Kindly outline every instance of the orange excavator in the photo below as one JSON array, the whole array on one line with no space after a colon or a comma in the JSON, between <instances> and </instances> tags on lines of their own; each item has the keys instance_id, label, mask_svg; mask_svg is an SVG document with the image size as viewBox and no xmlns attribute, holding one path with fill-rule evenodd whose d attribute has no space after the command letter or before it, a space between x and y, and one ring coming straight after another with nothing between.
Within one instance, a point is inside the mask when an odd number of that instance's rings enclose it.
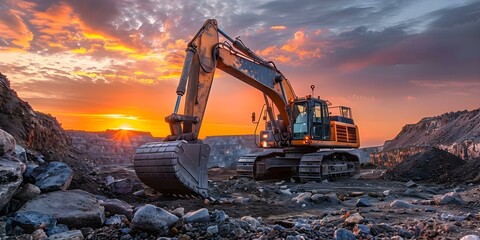
<instances>
[{"instance_id":1,"label":"orange excavator","mask_svg":"<svg viewBox=\"0 0 480 240\"><path fill-rule=\"evenodd\" d=\"M161 142L146 143L137 149L134 158L134 167L137 175L143 183L161 193L204 197L208 197L208 185L207 164L211 148L202 142L198 137L212 84L214 73L217 68L263 93L265 102L264 119L268 116L264 130L260 132L257 144L262 151L241 157L237 163L237 176L250 177L257 180L294 177L303 182L320 180L343 175L352 175L359 172L359 158L343 149L360 147L358 129L353 120L350 108L342 106L334 107L327 101L309 95L305 97L297 97L290 83L271 61L266 61L247 47L238 38L234 39L219 28L215 19L209 19L188 44L181 76L176 92L178 96L173 113L165 118L169 125L171 134ZM179 114L179 107L184 94L185 100L183 114ZM223 42L218 41L220 36L224 38ZM338 110L338 114L332 114L333 110ZM255 121L255 114L252 114L252 121Z\"/></svg>"}]
</instances>

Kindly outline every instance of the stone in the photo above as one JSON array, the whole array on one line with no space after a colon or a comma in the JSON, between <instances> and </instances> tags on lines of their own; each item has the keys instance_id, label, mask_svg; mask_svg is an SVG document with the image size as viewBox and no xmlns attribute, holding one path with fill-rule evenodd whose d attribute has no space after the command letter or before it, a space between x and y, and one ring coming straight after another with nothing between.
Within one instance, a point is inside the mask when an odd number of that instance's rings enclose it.
<instances>
[{"instance_id":1,"label":"stone","mask_svg":"<svg viewBox=\"0 0 480 240\"><path fill-rule=\"evenodd\" d=\"M138 229L157 232L164 234L168 231L168 227L172 227L178 220L179 218L167 211L162 208L157 207L153 205L148 204L143 206L136 211L132 220L132 224L134 229Z\"/></svg>"},{"instance_id":2,"label":"stone","mask_svg":"<svg viewBox=\"0 0 480 240\"><path fill-rule=\"evenodd\" d=\"M338 228L334 233L333 238L336 240L355 240L356 238L356 236L350 231L344 228Z\"/></svg>"},{"instance_id":3,"label":"stone","mask_svg":"<svg viewBox=\"0 0 480 240\"><path fill-rule=\"evenodd\" d=\"M247 222L251 227L256 228L259 226L260 226L260 222L256 219L250 216L244 216L240 219L243 221Z\"/></svg>"},{"instance_id":4,"label":"stone","mask_svg":"<svg viewBox=\"0 0 480 240\"><path fill-rule=\"evenodd\" d=\"M480 236L476 235L467 235L465 236L460 239L461 240L480 240Z\"/></svg>"},{"instance_id":5,"label":"stone","mask_svg":"<svg viewBox=\"0 0 480 240\"><path fill-rule=\"evenodd\" d=\"M24 164L14 157L4 156L0 158L0 210L9 202L22 182L23 180L22 170L24 169Z\"/></svg>"},{"instance_id":6,"label":"stone","mask_svg":"<svg viewBox=\"0 0 480 240\"><path fill-rule=\"evenodd\" d=\"M370 207L371 205L370 200L367 198L359 198L356 203L356 207Z\"/></svg>"},{"instance_id":7,"label":"stone","mask_svg":"<svg viewBox=\"0 0 480 240\"><path fill-rule=\"evenodd\" d=\"M326 201L327 197L323 194L320 194L316 193L311 196L311 201L316 204L322 203L322 202Z\"/></svg>"},{"instance_id":8,"label":"stone","mask_svg":"<svg viewBox=\"0 0 480 240\"><path fill-rule=\"evenodd\" d=\"M85 238L80 230L72 230L70 231L64 232L52 235L49 238L49 240L66 240L64 239L73 240L82 240Z\"/></svg>"},{"instance_id":9,"label":"stone","mask_svg":"<svg viewBox=\"0 0 480 240\"><path fill-rule=\"evenodd\" d=\"M363 222L364 218L358 213L353 213L355 214L351 214L350 216L345 219L345 223L348 224L358 224L362 222Z\"/></svg>"},{"instance_id":10,"label":"stone","mask_svg":"<svg viewBox=\"0 0 480 240\"><path fill-rule=\"evenodd\" d=\"M210 219L209 213L207 209L205 208L203 208L195 211L191 211L184 215L183 218L187 223L204 222L208 222Z\"/></svg>"},{"instance_id":11,"label":"stone","mask_svg":"<svg viewBox=\"0 0 480 240\"><path fill-rule=\"evenodd\" d=\"M110 217L105 221L105 225L118 225L120 226L129 221L125 215L114 214L116 215Z\"/></svg>"},{"instance_id":12,"label":"stone","mask_svg":"<svg viewBox=\"0 0 480 240\"><path fill-rule=\"evenodd\" d=\"M215 222L224 222L227 218L227 216L223 210L214 210L212 214L213 217Z\"/></svg>"},{"instance_id":13,"label":"stone","mask_svg":"<svg viewBox=\"0 0 480 240\"><path fill-rule=\"evenodd\" d=\"M184 208L183 207L179 207L175 209L171 212L171 213L180 218L182 218L185 214Z\"/></svg>"},{"instance_id":14,"label":"stone","mask_svg":"<svg viewBox=\"0 0 480 240\"><path fill-rule=\"evenodd\" d=\"M341 204L341 200L339 199L337 195L332 193L333 194L330 194L326 195L326 201L333 204Z\"/></svg>"},{"instance_id":15,"label":"stone","mask_svg":"<svg viewBox=\"0 0 480 240\"><path fill-rule=\"evenodd\" d=\"M47 234L50 236L56 234L65 232L69 231L69 229L67 225L61 224L57 224L57 225L47 231Z\"/></svg>"},{"instance_id":16,"label":"stone","mask_svg":"<svg viewBox=\"0 0 480 240\"><path fill-rule=\"evenodd\" d=\"M132 194L138 197L145 197L146 195L145 190L143 189L136 191Z\"/></svg>"},{"instance_id":17,"label":"stone","mask_svg":"<svg viewBox=\"0 0 480 240\"><path fill-rule=\"evenodd\" d=\"M119 179L121 180L116 180L107 185L111 190L113 193L120 194L127 194L132 192L134 183L132 179Z\"/></svg>"},{"instance_id":18,"label":"stone","mask_svg":"<svg viewBox=\"0 0 480 240\"><path fill-rule=\"evenodd\" d=\"M414 235L413 233L402 227L401 226L398 230L398 235L402 237L403 238L409 239L413 237Z\"/></svg>"},{"instance_id":19,"label":"stone","mask_svg":"<svg viewBox=\"0 0 480 240\"><path fill-rule=\"evenodd\" d=\"M36 211L40 213L52 215L59 223L65 224L72 228L78 228L90 226L91 227L99 227L104 224L105 218L104 207L99 204L95 197L91 194L81 190L71 190L67 191L59 191L42 194L26 203L18 212Z\"/></svg>"},{"instance_id":20,"label":"stone","mask_svg":"<svg viewBox=\"0 0 480 240\"><path fill-rule=\"evenodd\" d=\"M35 182L35 177L33 175L33 171L39 166L35 164L31 164L29 163L27 164L26 165L25 170L23 174L24 182L26 182L34 184Z\"/></svg>"},{"instance_id":21,"label":"stone","mask_svg":"<svg viewBox=\"0 0 480 240\"><path fill-rule=\"evenodd\" d=\"M290 189L281 189L280 192L281 194L288 195L292 195L292 191L291 193Z\"/></svg>"},{"instance_id":22,"label":"stone","mask_svg":"<svg viewBox=\"0 0 480 240\"><path fill-rule=\"evenodd\" d=\"M357 197L365 195L365 193L363 192L352 192L348 194L350 197Z\"/></svg>"},{"instance_id":23,"label":"stone","mask_svg":"<svg viewBox=\"0 0 480 240\"><path fill-rule=\"evenodd\" d=\"M14 153L16 144L14 137L7 132L1 129L0 130L0 157L12 155Z\"/></svg>"},{"instance_id":24,"label":"stone","mask_svg":"<svg viewBox=\"0 0 480 240\"><path fill-rule=\"evenodd\" d=\"M73 178L73 171L67 164L60 162L51 162L47 164L39 166L33 170L33 176L35 179L35 185L40 188L41 192L49 192L62 190L65 191L69 186Z\"/></svg>"},{"instance_id":25,"label":"stone","mask_svg":"<svg viewBox=\"0 0 480 240\"><path fill-rule=\"evenodd\" d=\"M453 223L446 223L445 225L444 223L442 227L444 231L448 233L455 232L459 232L460 228Z\"/></svg>"},{"instance_id":26,"label":"stone","mask_svg":"<svg viewBox=\"0 0 480 240\"><path fill-rule=\"evenodd\" d=\"M358 235L365 238L366 237L370 235L371 235L370 230L370 229L367 225L363 224L356 224L353 231L355 235Z\"/></svg>"},{"instance_id":27,"label":"stone","mask_svg":"<svg viewBox=\"0 0 480 240\"><path fill-rule=\"evenodd\" d=\"M435 203L439 205L454 204L461 205L465 205L465 202L457 192L450 192L448 193L443 195L439 197L434 197L434 199Z\"/></svg>"},{"instance_id":28,"label":"stone","mask_svg":"<svg viewBox=\"0 0 480 240\"><path fill-rule=\"evenodd\" d=\"M371 233L374 236L376 236L383 233L393 233L394 231L394 230L390 225L383 223L379 224L375 224L369 225Z\"/></svg>"},{"instance_id":29,"label":"stone","mask_svg":"<svg viewBox=\"0 0 480 240\"><path fill-rule=\"evenodd\" d=\"M30 234L36 230L42 228L49 229L53 228L56 224L56 219L52 215L48 214L43 214L38 212L32 211L27 211L25 212L20 212L16 213L10 221L7 221L7 229L13 229L18 226L23 229L25 233L29 233Z\"/></svg>"},{"instance_id":30,"label":"stone","mask_svg":"<svg viewBox=\"0 0 480 240\"><path fill-rule=\"evenodd\" d=\"M298 204L302 204L309 203L311 199L312 193L310 192L303 192L305 193L301 193L297 196L293 198L292 197L292 201L296 202Z\"/></svg>"},{"instance_id":31,"label":"stone","mask_svg":"<svg viewBox=\"0 0 480 240\"><path fill-rule=\"evenodd\" d=\"M413 181L411 180L406 183L405 184L406 187L408 188L412 188L417 186L417 184Z\"/></svg>"},{"instance_id":32,"label":"stone","mask_svg":"<svg viewBox=\"0 0 480 240\"><path fill-rule=\"evenodd\" d=\"M25 148L24 148L16 143L14 150L13 155L14 156L18 159L23 163L26 164L27 162L27 156Z\"/></svg>"},{"instance_id":33,"label":"stone","mask_svg":"<svg viewBox=\"0 0 480 240\"><path fill-rule=\"evenodd\" d=\"M207 233L212 234L217 234L218 232L218 226L216 225L212 225L214 226L209 226L207 229Z\"/></svg>"},{"instance_id":34,"label":"stone","mask_svg":"<svg viewBox=\"0 0 480 240\"><path fill-rule=\"evenodd\" d=\"M108 212L112 215L118 214L120 215L124 215L130 220L132 219L133 215L133 207L125 201L117 199L105 199L107 200L99 201L99 203L103 206L104 206L106 212Z\"/></svg>"},{"instance_id":35,"label":"stone","mask_svg":"<svg viewBox=\"0 0 480 240\"><path fill-rule=\"evenodd\" d=\"M115 181L114 177L110 175L109 174L106 178L105 176L105 183L107 186L111 184Z\"/></svg>"},{"instance_id":36,"label":"stone","mask_svg":"<svg viewBox=\"0 0 480 240\"><path fill-rule=\"evenodd\" d=\"M41 192L41 190L36 186L32 184L28 183L23 186L17 189L17 190L13 198L20 200L22 202L26 202L38 196Z\"/></svg>"},{"instance_id":37,"label":"stone","mask_svg":"<svg viewBox=\"0 0 480 240\"><path fill-rule=\"evenodd\" d=\"M42 240L47 238L48 237L46 233L45 233L43 229L38 229L34 231L31 235L33 240Z\"/></svg>"},{"instance_id":38,"label":"stone","mask_svg":"<svg viewBox=\"0 0 480 240\"><path fill-rule=\"evenodd\" d=\"M411 208L415 208L415 206L414 205L401 200L394 200L389 206L392 208L402 208L406 209Z\"/></svg>"}]
</instances>

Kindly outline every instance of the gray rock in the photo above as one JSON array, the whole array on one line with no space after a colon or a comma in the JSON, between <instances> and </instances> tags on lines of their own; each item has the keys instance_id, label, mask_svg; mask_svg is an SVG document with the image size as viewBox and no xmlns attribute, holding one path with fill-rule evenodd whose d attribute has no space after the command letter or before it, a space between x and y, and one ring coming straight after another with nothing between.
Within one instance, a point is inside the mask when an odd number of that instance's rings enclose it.
<instances>
[{"instance_id":1,"label":"gray rock","mask_svg":"<svg viewBox=\"0 0 480 240\"><path fill-rule=\"evenodd\" d=\"M369 199L364 197L365 198L359 198L356 204L356 207L370 207L371 205L370 201Z\"/></svg>"},{"instance_id":2,"label":"gray rock","mask_svg":"<svg viewBox=\"0 0 480 240\"><path fill-rule=\"evenodd\" d=\"M404 209L411 208L415 208L415 206L414 205L401 200L394 200L389 206L392 208L406 208Z\"/></svg>"},{"instance_id":3,"label":"gray rock","mask_svg":"<svg viewBox=\"0 0 480 240\"><path fill-rule=\"evenodd\" d=\"M29 163L27 164L26 165L25 170L23 174L24 182L26 182L34 184L35 182L35 178L33 174L34 169L38 167L39 166L35 164L31 164Z\"/></svg>"},{"instance_id":4,"label":"gray rock","mask_svg":"<svg viewBox=\"0 0 480 240\"><path fill-rule=\"evenodd\" d=\"M17 144L15 146L14 153L13 155L18 159L25 164L27 163L27 157L25 149L21 146Z\"/></svg>"},{"instance_id":5,"label":"gray rock","mask_svg":"<svg viewBox=\"0 0 480 240\"><path fill-rule=\"evenodd\" d=\"M434 199L435 203L439 205L452 204L464 205L465 203L463 199L461 197L457 192L450 192L446 194L439 197L434 197Z\"/></svg>"},{"instance_id":6,"label":"gray rock","mask_svg":"<svg viewBox=\"0 0 480 240\"><path fill-rule=\"evenodd\" d=\"M133 215L133 207L125 201L117 199L105 199L107 200L99 201L102 206L104 206L106 212L108 212L113 215L114 214L124 215L130 220L132 219Z\"/></svg>"},{"instance_id":7,"label":"gray rock","mask_svg":"<svg viewBox=\"0 0 480 240\"><path fill-rule=\"evenodd\" d=\"M335 240L355 240L356 238L356 236L350 231L344 228L339 228L334 232L334 236L333 236Z\"/></svg>"},{"instance_id":8,"label":"gray rock","mask_svg":"<svg viewBox=\"0 0 480 240\"><path fill-rule=\"evenodd\" d=\"M143 189L136 191L132 194L138 197L145 197L146 195L145 190Z\"/></svg>"},{"instance_id":9,"label":"gray rock","mask_svg":"<svg viewBox=\"0 0 480 240\"><path fill-rule=\"evenodd\" d=\"M183 207L179 207L175 209L171 212L171 213L180 218L182 218L185 214L184 208Z\"/></svg>"},{"instance_id":10,"label":"gray rock","mask_svg":"<svg viewBox=\"0 0 480 240\"><path fill-rule=\"evenodd\" d=\"M250 216L243 216L241 219L241 220L246 222L253 228L258 228L256 227L260 226L260 222L256 219Z\"/></svg>"},{"instance_id":11,"label":"gray rock","mask_svg":"<svg viewBox=\"0 0 480 240\"><path fill-rule=\"evenodd\" d=\"M61 224L57 224L57 225L47 231L47 234L50 236L56 234L65 232L69 231L69 229L67 225Z\"/></svg>"},{"instance_id":12,"label":"gray rock","mask_svg":"<svg viewBox=\"0 0 480 240\"><path fill-rule=\"evenodd\" d=\"M371 235L370 230L370 229L367 225L363 224L357 224L354 228L354 234L365 238L366 237L370 235Z\"/></svg>"},{"instance_id":13,"label":"gray rock","mask_svg":"<svg viewBox=\"0 0 480 240\"><path fill-rule=\"evenodd\" d=\"M376 236L383 233L389 234L394 232L394 230L390 225L383 223L379 224L375 224L369 225L371 233L374 236Z\"/></svg>"},{"instance_id":14,"label":"gray rock","mask_svg":"<svg viewBox=\"0 0 480 240\"><path fill-rule=\"evenodd\" d=\"M216 222L224 222L227 218L227 216L223 210L214 210L212 214L215 221Z\"/></svg>"},{"instance_id":15,"label":"gray rock","mask_svg":"<svg viewBox=\"0 0 480 240\"><path fill-rule=\"evenodd\" d=\"M326 195L326 200L328 203L337 204L341 204L341 200L339 199L337 195L332 193L333 194L330 194Z\"/></svg>"},{"instance_id":16,"label":"gray rock","mask_svg":"<svg viewBox=\"0 0 480 240\"><path fill-rule=\"evenodd\" d=\"M147 204L136 211L132 220L133 228L138 229L157 232L164 234L168 231L168 227L172 226L178 221L178 217L161 208L148 204Z\"/></svg>"},{"instance_id":17,"label":"gray rock","mask_svg":"<svg viewBox=\"0 0 480 240\"><path fill-rule=\"evenodd\" d=\"M460 239L461 240L480 240L480 236L476 235L467 235L465 236Z\"/></svg>"},{"instance_id":18,"label":"gray rock","mask_svg":"<svg viewBox=\"0 0 480 240\"><path fill-rule=\"evenodd\" d=\"M26 212L20 212L15 214L13 218L9 219L11 220L7 222L7 229L13 229L18 226L23 229L25 233L31 233L38 229L42 228L49 229L53 228L56 224L56 219L52 215L48 214L43 214L38 212L30 211Z\"/></svg>"},{"instance_id":19,"label":"gray rock","mask_svg":"<svg viewBox=\"0 0 480 240\"><path fill-rule=\"evenodd\" d=\"M413 237L414 235L413 233L402 227L401 226L398 230L398 235L402 237L403 238L409 239Z\"/></svg>"},{"instance_id":20,"label":"gray rock","mask_svg":"<svg viewBox=\"0 0 480 240\"><path fill-rule=\"evenodd\" d=\"M183 218L187 223L202 222L207 222L211 219L210 218L207 208L203 208L195 211L191 211L184 215Z\"/></svg>"},{"instance_id":21,"label":"gray rock","mask_svg":"<svg viewBox=\"0 0 480 240\"><path fill-rule=\"evenodd\" d=\"M46 214L51 214L60 223L65 224L72 228L78 228L90 226L91 227L99 227L103 224L105 220L104 207L99 204L95 197L91 194L81 190L71 190L67 191L63 191L51 192L40 195L34 199L26 203L18 212L35 211Z\"/></svg>"},{"instance_id":22,"label":"gray rock","mask_svg":"<svg viewBox=\"0 0 480 240\"><path fill-rule=\"evenodd\" d=\"M113 176L109 175L110 176L105 177L105 183L107 186L114 182L115 180Z\"/></svg>"},{"instance_id":23,"label":"gray rock","mask_svg":"<svg viewBox=\"0 0 480 240\"><path fill-rule=\"evenodd\" d=\"M33 170L33 175L35 179L35 185L40 188L41 192L49 192L53 191L66 190L69 186L73 178L73 170L64 163L60 162L50 162L50 163L38 167Z\"/></svg>"},{"instance_id":24,"label":"gray rock","mask_svg":"<svg viewBox=\"0 0 480 240\"><path fill-rule=\"evenodd\" d=\"M132 192L133 188L133 183L134 183L132 179L119 179L121 180L116 180L109 184L108 185L112 192L118 194L127 194Z\"/></svg>"},{"instance_id":25,"label":"gray rock","mask_svg":"<svg viewBox=\"0 0 480 240\"><path fill-rule=\"evenodd\" d=\"M18 188L14 196L13 195L14 198L19 200L22 202L26 202L38 196L41 192L41 190L36 186L32 184L28 183L22 187Z\"/></svg>"},{"instance_id":26,"label":"gray rock","mask_svg":"<svg viewBox=\"0 0 480 240\"><path fill-rule=\"evenodd\" d=\"M115 215L110 217L105 221L105 225L114 225L123 226L125 222L128 222L128 220L126 216L124 215L115 214Z\"/></svg>"},{"instance_id":27,"label":"gray rock","mask_svg":"<svg viewBox=\"0 0 480 240\"><path fill-rule=\"evenodd\" d=\"M212 225L214 226L209 226L207 229L207 233L212 234L217 234L218 232L218 226L216 225Z\"/></svg>"},{"instance_id":28,"label":"gray rock","mask_svg":"<svg viewBox=\"0 0 480 240\"><path fill-rule=\"evenodd\" d=\"M297 196L293 198L292 197L292 201L296 202L298 204L305 204L310 202L312 194L311 192L303 192L305 193L301 193Z\"/></svg>"},{"instance_id":29,"label":"gray rock","mask_svg":"<svg viewBox=\"0 0 480 240\"><path fill-rule=\"evenodd\" d=\"M80 230L72 230L70 231L64 232L52 235L47 239L52 240L67 240L65 239L72 240L82 240L85 238Z\"/></svg>"},{"instance_id":30,"label":"gray rock","mask_svg":"<svg viewBox=\"0 0 480 240\"><path fill-rule=\"evenodd\" d=\"M0 210L9 202L22 182L23 180L22 171L25 165L14 157L6 156L0 158Z\"/></svg>"},{"instance_id":31,"label":"gray rock","mask_svg":"<svg viewBox=\"0 0 480 240\"><path fill-rule=\"evenodd\" d=\"M15 150L16 142L13 136L1 129L0 130L0 157L12 155L13 154Z\"/></svg>"},{"instance_id":32,"label":"gray rock","mask_svg":"<svg viewBox=\"0 0 480 240\"><path fill-rule=\"evenodd\" d=\"M413 181L411 180L406 183L405 184L406 187L408 188L412 188L417 186L417 184Z\"/></svg>"},{"instance_id":33,"label":"gray rock","mask_svg":"<svg viewBox=\"0 0 480 240\"><path fill-rule=\"evenodd\" d=\"M316 193L318 194L313 194L311 197L311 201L316 204L322 203L322 202L326 201L327 197L323 194L320 194Z\"/></svg>"}]
</instances>

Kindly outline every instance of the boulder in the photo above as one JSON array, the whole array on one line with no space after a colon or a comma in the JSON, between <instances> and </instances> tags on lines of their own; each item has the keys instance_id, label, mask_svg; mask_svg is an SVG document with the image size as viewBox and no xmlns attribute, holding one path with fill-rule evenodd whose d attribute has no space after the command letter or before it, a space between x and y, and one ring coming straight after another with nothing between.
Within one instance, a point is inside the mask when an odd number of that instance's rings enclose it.
<instances>
[{"instance_id":1,"label":"boulder","mask_svg":"<svg viewBox=\"0 0 480 240\"><path fill-rule=\"evenodd\" d=\"M72 230L70 231L64 232L52 235L49 238L49 240L66 240L64 239L73 240L82 240L85 238L80 230Z\"/></svg>"},{"instance_id":2,"label":"boulder","mask_svg":"<svg viewBox=\"0 0 480 240\"><path fill-rule=\"evenodd\" d=\"M46 214L51 214L60 223L68 225L71 228L94 227L100 227L105 221L104 207L99 204L95 197L91 194L81 190L70 190L68 191L59 191L42 194L25 204L18 212L35 211Z\"/></svg>"},{"instance_id":3,"label":"boulder","mask_svg":"<svg viewBox=\"0 0 480 240\"><path fill-rule=\"evenodd\" d=\"M133 216L133 208L131 205L124 201L117 199L108 199L101 201L102 200L99 201L102 206L104 206L106 212L108 212L112 215L117 214L121 215L125 215L129 220L131 220Z\"/></svg>"},{"instance_id":4,"label":"boulder","mask_svg":"<svg viewBox=\"0 0 480 240\"><path fill-rule=\"evenodd\" d=\"M250 216L243 216L241 219L241 220L246 222L253 228L258 228L256 227L260 226L260 222L256 219Z\"/></svg>"},{"instance_id":5,"label":"boulder","mask_svg":"<svg viewBox=\"0 0 480 240\"><path fill-rule=\"evenodd\" d=\"M370 207L371 205L370 201L369 199L364 197L365 198L359 198L356 203L356 207Z\"/></svg>"},{"instance_id":6,"label":"boulder","mask_svg":"<svg viewBox=\"0 0 480 240\"><path fill-rule=\"evenodd\" d=\"M464 205L465 203L464 201L461 197L457 192L450 192L446 194L438 197L434 197L434 199L435 203L439 205L452 204Z\"/></svg>"},{"instance_id":7,"label":"boulder","mask_svg":"<svg viewBox=\"0 0 480 240\"><path fill-rule=\"evenodd\" d=\"M22 187L18 188L14 196L14 198L19 200L22 202L26 202L38 196L41 192L41 190L36 186L32 184L28 183Z\"/></svg>"},{"instance_id":8,"label":"boulder","mask_svg":"<svg viewBox=\"0 0 480 240\"><path fill-rule=\"evenodd\" d=\"M335 240L355 240L356 238L356 236L350 231L344 228L339 228L334 232L334 236L333 236Z\"/></svg>"},{"instance_id":9,"label":"boulder","mask_svg":"<svg viewBox=\"0 0 480 240\"><path fill-rule=\"evenodd\" d=\"M320 194L316 193L318 194L313 194L311 197L311 201L316 204L318 204L323 202L327 200L327 198L324 194Z\"/></svg>"},{"instance_id":10,"label":"boulder","mask_svg":"<svg viewBox=\"0 0 480 240\"><path fill-rule=\"evenodd\" d=\"M392 202L389 206L392 208L406 208L404 209L411 208L415 208L415 206L414 205L401 200L396 200Z\"/></svg>"},{"instance_id":11,"label":"boulder","mask_svg":"<svg viewBox=\"0 0 480 240\"><path fill-rule=\"evenodd\" d=\"M180 218L184 216L185 214L184 208L183 207L179 207L175 209L172 211L172 215L173 214Z\"/></svg>"},{"instance_id":12,"label":"boulder","mask_svg":"<svg viewBox=\"0 0 480 240\"><path fill-rule=\"evenodd\" d=\"M311 201L312 193L308 192L303 192L305 193L301 193L297 196L293 198L292 197L292 201L296 202L298 204L305 204L310 202Z\"/></svg>"},{"instance_id":13,"label":"boulder","mask_svg":"<svg viewBox=\"0 0 480 240\"><path fill-rule=\"evenodd\" d=\"M480 236L476 235L467 235L465 236L460 239L461 240L480 240Z\"/></svg>"},{"instance_id":14,"label":"boulder","mask_svg":"<svg viewBox=\"0 0 480 240\"><path fill-rule=\"evenodd\" d=\"M116 225L121 226L128 221L127 217L124 215L114 214L116 215L112 216L105 221L105 225Z\"/></svg>"},{"instance_id":15,"label":"boulder","mask_svg":"<svg viewBox=\"0 0 480 240\"><path fill-rule=\"evenodd\" d=\"M166 234L168 231L168 227L172 226L177 222L179 218L167 211L162 208L157 207L153 205L147 204L136 211L132 220L133 228L155 232L162 234Z\"/></svg>"},{"instance_id":16,"label":"boulder","mask_svg":"<svg viewBox=\"0 0 480 240\"><path fill-rule=\"evenodd\" d=\"M1 129L0 130L0 157L9 155L13 154L15 150L16 142L13 136Z\"/></svg>"},{"instance_id":17,"label":"boulder","mask_svg":"<svg viewBox=\"0 0 480 240\"><path fill-rule=\"evenodd\" d=\"M119 179L121 180L116 180L108 184L109 187L113 193L120 194L127 194L132 192L134 183L132 179Z\"/></svg>"},{"instance_id":18,"label":"boulder","mask_svg":"<svg viewBox=\"0 0 480 240\"><path fill-rule=\"evenodd\" d=\"M345 219L345 223L348 224L358 224L363 222L364 218L358 213L355 213L349 216L349 217Z\"/></svg>"},{"instance_id":19,"label":"boulder","mask_svg":"<svg viewBox=\"0 0 480 240\"><path fill-rule=\"evenodd\" d=\"M208 222L210 219L209 213L207 209L205 208L203 208L195 211L191 211L184 215L183 218L187 223L202 222Z\"/></svg>"},{"instance_id":20,"label":"boulder","mask_svg":"<svg viewBox=\"0 0 480 240\"><path fill-rule=\"evenodd\" d=\"M24 166L25 165L15 158L10 156L4 156L0 158L0 210L9 202L22 182L23 178L22 173Z\"/></svg>"},{"instance_id":21,"label":"boulder","mask_svg":"<svg viewBox=\"0 0 480 240\"><path fill-rule=\"evenodd\" d=\"M35 185L40 188L41 192L49 192L53 191L66 190L69 186L73 178L73 171L67 164L60 162L50 162L50 163L38 167L33 170L33 176L35 179Z\"/></svg>"},{"instance_id":22,"label":"boulder","mask_svg":"<svg viewBox=\"0 0 480 240\"><path fill-rule=\"evenodd\" d=\"M56 220L53 216L49 214L45 214L33 211L28 211L22 212L17 213L11 218L7 222L7 227L6 225L7 232L11 232L7 230L12 230L16 227L20 227L24 232L29 234L33 233L36 229L44 229L49 230L53 228L56 224Z\"/></svg>"}]
</instances>

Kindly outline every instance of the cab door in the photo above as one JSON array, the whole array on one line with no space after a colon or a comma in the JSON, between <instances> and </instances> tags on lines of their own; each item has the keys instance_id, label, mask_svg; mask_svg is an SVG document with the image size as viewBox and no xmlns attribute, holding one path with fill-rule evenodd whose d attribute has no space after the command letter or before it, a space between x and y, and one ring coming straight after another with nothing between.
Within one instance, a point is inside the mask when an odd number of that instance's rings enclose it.
<instances>
[{"instance_id":1,"label":"cab door","mask_svg":"<svg viewBox=\"0 0 480 240\"><path fill-rule=\"evenodd\" d=\"M328 108L326 104L322 102L314 101L312 101L310 105L311 107L312 105L311 112L311 127L310 131L312 139L317 140L329 140L330 138L330 123L328 113Z\"/></svg>"}]
</instances>

